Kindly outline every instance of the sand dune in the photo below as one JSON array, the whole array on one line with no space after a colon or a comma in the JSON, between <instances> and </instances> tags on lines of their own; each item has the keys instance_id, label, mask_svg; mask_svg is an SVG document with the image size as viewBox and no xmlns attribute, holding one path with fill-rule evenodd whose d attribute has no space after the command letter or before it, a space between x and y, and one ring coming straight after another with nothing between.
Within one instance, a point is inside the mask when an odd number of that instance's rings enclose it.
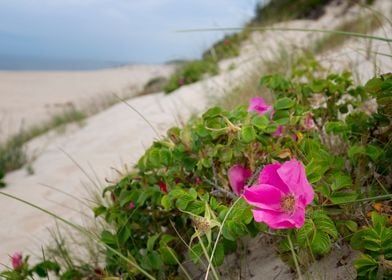
<instances>
[{"instance_id":1,"label":"sand dune","mask_svg":"<svg viewBox=\"0 0 392 280\"><path fill-rule=\"evenodd\" d=\"M0 71L0 141L24 128L46 121L52 115L72 106L78 107L96 102L115 93L122 96L130 97L138 94L143 87L151 78L159 76L167 77L173 70L175 66L169 65L136 65L109 69L90 71L54 71L50 72L42 71Z\"/></svg>"}]
</instances>

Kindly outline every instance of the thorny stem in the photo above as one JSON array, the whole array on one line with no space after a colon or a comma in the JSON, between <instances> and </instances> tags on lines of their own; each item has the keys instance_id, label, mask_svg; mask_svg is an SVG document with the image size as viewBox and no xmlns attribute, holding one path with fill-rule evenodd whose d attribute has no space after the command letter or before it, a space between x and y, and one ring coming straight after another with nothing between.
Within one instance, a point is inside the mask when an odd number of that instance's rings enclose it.
<instances>
[{"instance_id":1,"label":"thorny stem","mask_svg":"<svg viewBox=\"0 0 392 280\"><path fill-rule=\"evenodd\" d=\"M220 192L221 193L225 194L225 195L234 200L234 199L238 198L238 197L229 191L226 190L207 178L203 177L203 180L214 187L216 189L212 191L211 190L211 194L213 194L213 195Z\"/></svg>"},{"instance_id":2,"label":"thorny stem","mask_svg":"<svg viewBox=\"0 0 392 280\"><path fill-rule=\"evenodd\" d=\"M249 180L247 186L249 186L253 185L253 184L256 180L260 173L264 167L264 165L260 165L262 166L259 166L252 176Z\"/></svg>"}]
</instances>

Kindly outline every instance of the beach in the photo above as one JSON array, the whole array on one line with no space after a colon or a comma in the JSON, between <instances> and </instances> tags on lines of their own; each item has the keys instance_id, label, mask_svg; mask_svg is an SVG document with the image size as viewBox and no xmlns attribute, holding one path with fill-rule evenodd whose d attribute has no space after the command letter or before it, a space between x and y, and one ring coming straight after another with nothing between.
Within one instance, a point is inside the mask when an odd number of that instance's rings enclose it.
<instances>
[{"instance_id":1,"label":"beach","mask_svg":"<svg viewBox=\"0 0 392 280\"><path fill-rule=\"evenodd\" d=\"M38 125L50 120L51 117L72 108L82 110L90 106L98 106L102 103L114 98L114 94L124 98L128 98L138 95L148 81L155 77L167 77L175 67L171 65L132 65L117 68L88 71L0 71L0 141L34 125Z\"/></svg>"}]
</instances>

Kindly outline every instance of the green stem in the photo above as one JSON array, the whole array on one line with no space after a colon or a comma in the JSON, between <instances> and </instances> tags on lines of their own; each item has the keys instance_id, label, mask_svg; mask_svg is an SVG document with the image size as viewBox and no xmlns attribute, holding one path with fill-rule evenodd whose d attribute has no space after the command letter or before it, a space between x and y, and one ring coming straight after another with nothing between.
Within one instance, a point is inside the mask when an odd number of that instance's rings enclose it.
<instances>
[{"instance_id":1,"label":"green stem","mask_svg":"<svg viewBox=\"0 0 392 280\"><path fill-rule=\"evenodd\" d=\"M290 234L287 235L290 247L291 252L293 257L294 263L298 274L298 278L299 280L303 280L300 268L298 262L295 252L293 244L290 237Z\"/></svg>"},{"instance_id":2,"label":"green stem","mask_svg":"<svg viewBox=\"0 0 392 280\"><path fill-rule=\"evenodd\" d=\"M232 210L236 204L241 198L240 196L233 204L229 209L225 216L219 229L219 231L214 244L213 250L212 250L208 265L206 275L204 279L206 280L208 279L209 271L211 267L214 254L216 250L219 239L222 233L223 227Z\"/></svg>"},{"instance_id":3,"label":"green stem","mask_svg":"<svg viewBox=\"0 0 392 280\"><path fill-rule=\"evenodd\" d=\"M325 206L325 207L341 205L345 204L361 202L371 201L375 200L379 200L392 199L392 194L388 194L386 195L382 195L368 198L364 198L355 200L338 203L333 204L321 205L319 206Z\"/></svg>"}]
</instances>

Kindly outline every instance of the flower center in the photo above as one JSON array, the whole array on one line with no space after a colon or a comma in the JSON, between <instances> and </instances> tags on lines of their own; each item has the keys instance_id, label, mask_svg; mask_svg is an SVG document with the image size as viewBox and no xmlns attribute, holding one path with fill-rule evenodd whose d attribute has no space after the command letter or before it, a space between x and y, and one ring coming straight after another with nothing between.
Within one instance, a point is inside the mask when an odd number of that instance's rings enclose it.
<instances>
[{"instance_id":1,"label":"flower center","mask_svg":"<svg viewBox=\"0 0 392 280\"><path fill-rule=\"evenodd\" d=\"M282 198L281 202L281 206L284 211L284 212L289 213L293 213L295 208L295 201L296 203L295 197L291 194L288 195Z\"/></svg>"}]
</instances>

